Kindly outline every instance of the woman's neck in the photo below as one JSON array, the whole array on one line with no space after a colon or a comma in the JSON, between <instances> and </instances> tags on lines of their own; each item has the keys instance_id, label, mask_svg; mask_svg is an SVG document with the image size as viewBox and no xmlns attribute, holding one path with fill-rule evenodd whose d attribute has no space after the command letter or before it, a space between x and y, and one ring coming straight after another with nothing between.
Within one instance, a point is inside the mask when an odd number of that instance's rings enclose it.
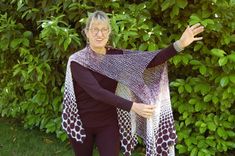
<instances>
[{"instance_id":1,"label":"woman's neck","mask_svg":"<svg viewBox=\"0 0 235 156\"><path fill-rule=\"evenodd\" d=\"M90 46L91 49L98 54L106 54L106 48L104 47L98 48Z\"/></svg>"}]
</instances>

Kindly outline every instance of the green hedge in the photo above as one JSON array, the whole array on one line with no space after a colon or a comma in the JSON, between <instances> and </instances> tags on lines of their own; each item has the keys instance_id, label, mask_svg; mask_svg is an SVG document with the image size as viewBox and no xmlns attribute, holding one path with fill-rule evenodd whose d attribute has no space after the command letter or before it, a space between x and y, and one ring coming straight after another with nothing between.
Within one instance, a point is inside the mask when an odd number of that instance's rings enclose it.
<instances>
[{"instance_id":1,"label":"green hedge","mask_svg":"<svg viewBox=\"0 0 235 156\"><path fill-rule=\"evenodd\" d=\"M107 12L111 18L112 36L109 44L115 47L145 50L154 50L163 48L178 39L188 24L194 24L199 22L207 28L203 34L203 40L192 45L170 60L169 71L171 95L178 136L177 155L205 156L210 155L225 155L229 153L235 153L235 107L234 103L235 89L235 5L235 0L213 0L158 0L104 1L99 0L95 2L88 0L84 1L72 0L45 0L41 1L19 0L1 0L0 5L0 82L0 112L2 116L22 119L25 128L39 127L49 133L56 133L57 137L64 141L67 137L60 127L65 69L68 57L75 51L84 47L86 42L81 32L88 13L97 9Z\"/></svg>"}]
</instances>

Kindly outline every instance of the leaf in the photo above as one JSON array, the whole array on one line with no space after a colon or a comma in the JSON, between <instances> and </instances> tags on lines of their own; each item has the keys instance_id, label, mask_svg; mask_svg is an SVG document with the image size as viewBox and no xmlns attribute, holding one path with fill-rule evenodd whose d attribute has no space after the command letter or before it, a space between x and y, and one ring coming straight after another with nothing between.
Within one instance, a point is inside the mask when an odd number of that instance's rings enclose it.
<instances>
[{"instance_id":1,"label":"leaf","mask_svg":"<svg viewBox=\"0 0 235 156\"><path fill-rule=\"evenodd\" d=\"M229 75L229 78L231 82L235 84L235 74L231 75Z\"/></svg>"},{"instance_id":2,"label":"leaf","mask_svg":"<svg viewBox=\"0 0 235 156\"><path fill-rule=\"evenodd\" d=\"M63 133L60 137L62 141L65 141L66 140L68 135L65 133Z\"/></svg>"},{"instance_id":3,"label":"leaf","mask_svg":"<svg viewBox=\"0 0 235 156\"><path fill-rule=\"evenodd\" d=\"M189 100L189 104L193 104L192 105L196 103L197 101L197 100L192 98L192 99Z\"/></svg>"},{"instance_id":4,"label":"leaf","mask_svg":"<svg viewBox=\"0 0 235 156\"><path fill-rule=\"evenodd\" d=\"M220 81L220 85L223 87L226 87L224 86L228 85L229 81L229 77L227 76L223 77Z\"/></svg>"},{"instance_id":5,"label":"leaf","mask_svg":"<svg viewBox=\"0 0 235 156\"><path fill-rule=\"evenodd\" d=\"M204 132L208 129L205 127L201 127L200 126L199 131L201 134L206 133Z\"/></svg>"},{"instance_id":6,"label":"leaf","mask_svg":"<svg viewBox=\"0 0 235 156\"><path fill-rule=\"evenodd\" d=\"M212 101L215 105L216 104L219 102L219 99L215 96L212 97Z\"/></svg>"},{"instance_id":7,"label":"leaf","mask_svg":"<svg viewBox=\"0 0 235 156\"><path fill-rule=\"evenodd\" d=\"M164 11L165 10L174 4L175 2L171 0L165 0L161 5L161 10Z\"/></svg>"},{"instance_id":8,"label":"leaf","mask_svg":"<svg viewBox=\"0 0 235 156\"><path fill-rule=\"evenodd\" d=\"M197 156L198 150L197 146L196 148L195 146L190 153L190 156Z\"/></svg>"},{"instance_id":9,"label":"leaf","mask_svg":"<svg viewBox=\"0 0 235 156\"><path fill-rule=\"evenodd\" d=\"M183 119L186 119L188 116L189 115L188 112L184 112L183 115Z\"/></svg>"},{"instance_id":10,"label":"leaf","mask_svg":"<svg viewBox=\"0 0 235 156\"><path fill-rule=\"evenodd\" d=\"M184 87L182 86L181 85L178 89L179 94L180 93L183 93L184 91Z\"/></svg>"},{"instance_id":11,"label":"leaf","mask_svg":"<svg viewBox=\"0 0 235 156\"><path fill-rule=\"evenodd\" d=\"M215 143L214 137L207 137L206 139L206 143L210 146L215 147L216 145L216 141Z\"/></svg>"},{"instance_id":12,"label":"leaf","mask_svg":"<svg viewBox=\"0 0 235 156\"><path fill-rule=\"evenodd\" d=\"M190 25L193 25L200 22L202 20L195 14L194 14L190 16L190 20L189 21Z\"/></svg>"},{"instance_id":13,"label":"leaf","mask_svg":"<svg viewBox=\"0 0 235 156\"><path fill-rule=\"evenodd\" d=\"M231 53L233 54L228 55L228 59L234 62L235 62L235 53Z\"/></svg>"},{"instance_id":14,"label":"leaf","mask_svg":"<svg viewBox=\"0 0 235 156\"><path fill-rule=\"evenodd\" d=\"M23 45L27 47L29 47L29 40L25 38L23 40Z\"/></svg>"},{"instance_id":15,"label":"leaf","mask_svg":"<svg viewBox=\"0 0 235 156\"><path fill-rule=\"evenodd\" d=\"M186 91L190 93L192 92L192 87L188 84L187 84L184 86Z\"/></svg>"},{"instance_id":16,"label":"leaf","mask_svg":"<svg viewBox=\"0 0 235 156\"><path fill-rule=\"evenodd\" d=\"M147 32L146 34L143 35L143 40L145 41L149 40L150 36Z\"/></svg>"},{"instance_id":17,"label":"leaf","mask_svg":"<svg viewBox=\"0 0 235 156\"><path fill-rule=\"evenodd\" d=\"M177 145L176 146L176 147L179 151L180 154L188 152L187 151L187 150L186 146L184 146L180 144L179 144Z\"/></svg>"},{"instance_id":18,"label":"leaf","mask_svg":"<svg viewBox=\"0 0 235 156\"><path fill-rule=\"evenodd\" d=\"M21 73L21 68L16 68L13 73L13 76L16 76L20 71Z\"/></svg>"},{"instance_id":19,"label":"leaf","mask_svg":"<svg viewBox=\"0 0 235 156\"><path fill-rule=\"evenodd\" d=\"M157 49L157 47L155 43L150 43L148 47L148 51L153 51Z\"/></svg>"},{"instance_id":20,"label":"leaf","mask_svg":"<svg viewBox=\"0 0 235 156\"><path fill-rule=\"evenodd\" d=\"M177 56L173 57L173 60L172 58L174 65L180 64L178 63L181 61L181 57L179 55L175 55Z\"/></svg>"},{"instance_id":21,"label":"leaf","mask_svg":"<svg viewBox=\"0 0 235 156\"><path fill-rule=\"evenodd\" d=\"M209 150L205 149L207 146L206 147L204 146L205 147L200 150L202 151L206 154L208 154L206 155L210 154Z\"/></svg>"},{"instance_id":22,"label":"leaf","mask_svg":"<svg viewBox=\"0 0 235 156\"><path fill-rule=\"evenodd\" d=\"M229 137L235 137L235 132L234 131L230 131L228 130L226 131Z\"/></svg>"},{"instance_id":23,"label":"leaf","mask_svg":"<svg viewBox=\"0 0 235 156\"><path fill-rule=\"evenodd\" d=\"M27 38L31 37L33 35L31 31L25 31L23 34L24 37Z\"/></svg>"},{"instance_id":24,"label":"leaf","mask_svg":"<svg viewBox=\"0 0 235 156\"><path fill-rule=\"evenodd\" d=\"M205 156L203 152L201 150L198 152L198 156Z\"/></svg>"},{"instance_id":25,"label":"leaf","mask_svg":"<svg viewBox=\"0 0 235 156\"><path fill-rule=\"evenodd\" d=\"M67 50L68 47L71 42L71 38L69 36L64 42L64 50Z\"/></svg>"},{"instance_id":26,"label":"leaf","mask_svg":"<svg viewBox=\"0 0 235 156\"><path fill-rule=\"evenodd\" d=\"M14 49L21 43L21 39L16 39L12 40L10 46L12 46L10 47Z\"/></svg>"},{"instance_id":27,"label":"leaf","mask_svg":"<svg viewBox=\"0 0 235 156\"><path fill-rule=\"evenodd\" d=\"M199 149L204 148L205 148L209 145L206 144L206 140L202 139L198 141L200 142L197 143L197 146Z\"/></svg>"},{"instance_id":28,"label":"leaf","mask_svg":"<svg viewBox=\"0 0 235 156\"><path fill-rule=\"evenodd\" d=\"M211 50L211 54L218 57L222 57L227 53L225 51L220 49L215 49L215 48Z\"/></svg>"},{"instance_id":29,"label":"leaf","mask_svg":"<svg viewBox=\"0 0 235 156\"><path fill-rule=\"evenodd\" d=\"M194 51L197 51L201 49L203 45L204 44L201 44L197 43L194 47Z\"/></svg>"},{"instance_id":30,"label":"leaf","mask_svg":"<svg viewBox=\"0 0 235 156\"><path fill-rule=\"evenodd\" d=\"M176 0L177 6L180 8L184 9L187 5L188 4L187 0Z\"/></svg>"},{"instance_id":31,"label":"leaf","mask_svg":"<svg viewBox=\"0 0 235 156\"><path fill-rule=\"evenodd\" d=\"M47 130L46 131L47 133L52 132L54 132L56 128L55 123L53 121L49 121L51 122L48 122L46 126Z\"/></svg>"},{"instance_id":32,"label":"leaf","mask_svg":"<svg viewBox=\"0 0 235 156\"><path fill-rule=\"evenodd\" d=\"M214 122L208 122L207 125L209 130L214 131L216 130L216 126Z\"/></svg>"},{"instance_id":33,"label":"leaf","mask_svg":"<svg viewBox=\"0 0 235 156\"><path fill-rule=\"evenodd\" d=\"M205 27L209 24L214 25L214 21L211 19L206 19L201 22L204 27L205 25Z\"/></svg>"},{"instance_id":34,"label":"leaf","mask_svg":"<svg viewBox=\"0 0 235 156\"><path fill-rule=\"evenodd\" d=\"M220 121L218 116L214 116L214 123L218 126Z\"/></svg>"},{"instance_id":35,"label":"leaf","mask_svg":"<svg viewBox=\"0 0 235 156\"><path fill-rule=\"evenodd\" d=\"M170 83L170 87L171 86L177 87L181 85L182 84L176 81L174 81Z\"/></svg>"},{"instance_id":36,"label":"leaf","mask_svg":"<svg viewBox=\"0 0 235 156\"><path fill-rule=\"evenodd\" d=\"M186 127L187 126L192 123L192 119L190 118L186 118L185 123Z\"/></svg>"},{"instance_id":37,"label":"leaf","mask_svg":"<svg viewBox=\"0 0 235 156\"><path fill-rule=\"evenodd\" d=\"M195 126L199 127L204 123L201 121L197 121L195 124Z\"/></svg>"},{"instance_id":38,"label":"leaf","mask_svg":"<svg viewBox=\"0 0 235 156\"><path fill-rule=\"evenodd\" d=\"M201 111L201 110L203 107L201 103L196 103L195 108L196 113L197 112Z\"/></svg>"},{"instance_id":39,"label":"leaf","mask_svg":"<svg viewBox=\"0 0 235 156\"><path fill-rule=\"evenodd\" d=\"M182 58L183 63L187 65L189 61L189 58L185 56L183 57Z\"/></svg>"},{"instance_id":40,"label":"leaf","mask_svg":"<svg viewBox=\"0 0 235 156\"><path fill-rule=\"evenodd\" d=\"M138 33L134 31L128 31L127 35L128 33L128 36L138 36Z\"/></svg>"},{"instance_id":41,"label":"leaf","mask_svg":"<svg viewBox=\"0 0 235 156\"><path fill-rule=\"evenodd\" d=\"M145 24L143 24L138 28L141 29L149 29L149 26ZM143 20L143 22L144 22L144 21Z\"/></svg>"},{"instance_id":42,"label":"leaf","mask_svg":"<svg viewBox=\"0 0 235 156\"><path fill-rule=\"evenodd\" d=\"M226 35L228 34L224 35L223 36L223 40L226 45L228 45L230 42L230 37L231 39L230 35Z\"/></svg>"},{"instance_id":43,"label":"leaf","mask_svg":"<svg viewBox=\"0 0 235 156\"><path fill-rule=\"evenodd\" d=\"M232 123L228 122L229 121L224 121L222 125L223 125L224 128L231 128L232 127Z\"/></svg>"},{"instance_id":44,"label":"leaf","mask_svg":"<svg viewBox=\"0 0 235 156\"><path fill-rule=\"evenodd\" d=\"M225 55L225 57L221 57L218 62L219 62L220 67L221 66L224 66L226 63L227 65L228 59Z\"/></svg>"},{"instance_id":45,"label":"leaf","mask_svg":"<svg viewBox=\"0 0 235 156\"><path fill-rule=\"evenodd\" d=\"M179 13L179 6L178 8L175 4L170 14L170 17L173 18L175 17L173 16L177 16Z\"/></svg>"},{"instance_id":46,"label":"leaf","mask_svg":"<svg viewBox=\"0 0 235 156\"><path fill-rule=\"evenodd\" d=\"M36 67L37 75L38 73L37 80L40 81L42 80L43 73L41 69L42 68Z\"/></svg>"},{"instance_id":47,"label":"leaf","mask_svg":"<svg viewBox=\"0 0 235 156\"><path fill-rule=\"evenodd\" d=\"M210 94L206 95L204 98L204 102L208 102L211 101L212 97L212 95Z\"/></svg>"},{"instance_id":48,"label":"leaf","mask_svg":"<svg viewBox=\"0 0 235 156\"><path fill-rule=\"evenodd\" d=\"M148 45L146 43L142 43L139 48L139 50L143 51L147 50Z\"/></svg>"},{"instance_id":49,"label":"leaf","mask_svg":"<svg viewBox=\"0 0 235 156\"><path fill-rule=\"evenodd\" d=\"M203 65L202 64L199 68L199 72L203 75L205 75L207 70L207 68Z\"/></svg>"},{"instance_id":50,"label":"leaf","mask_svg":"<svg viewBox=\"0 0 235 156\"><path fill-rule=\"evenodd\" d=\"M226 141L225 143L228 147L235 148L235 142L230 141Z\"/></svg>"},{"instance_id":51,"label":"leaf","mask_svg":"<svg viewBox=\"0 0 235 156\"><path fill-rule=\"evenodd\" d=\"M201 65L202 63L200 61L196 60L192 60L191 59L190 64L195 65Z\"/></svg>"},{"instance_id":52,"label":"leaf","mask_svg":"<svg viewBox=\"0 0 235 156\"><path fill-rule=\"evenodd\" d=\"M225 139L227 139L227 134L225 130L222 128L221 127L217 128L217 131L216 131L219 136Z\"/></svg>"}]
</instances>

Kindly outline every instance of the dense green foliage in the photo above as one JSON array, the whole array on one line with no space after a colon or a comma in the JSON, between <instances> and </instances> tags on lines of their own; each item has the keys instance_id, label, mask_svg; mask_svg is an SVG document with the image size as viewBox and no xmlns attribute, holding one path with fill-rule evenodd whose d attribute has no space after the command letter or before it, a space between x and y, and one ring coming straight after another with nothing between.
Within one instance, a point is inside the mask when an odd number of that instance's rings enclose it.
<instances>
[{"instance_id":1,"label":"dense green foliage","mask_svg":"<svg viewBox=\"0 0 235 156\"><path fill-rule=\"evenodd\" d=\"M169 71L172 101L178 136L177 152L181 155L201 156L208 155L219 155L235 149L235 107L234 103L235 89L235 6L235 0L192 0L188 1L184 0L133 0L127 1L117 0L112 2L99 0L95 2L87 0L83 1L75 0L45 0L41 1L19 0L1 0L0 5L0 81L0 112L2 116L18 118L22 119L26 128L39 127L49 133L55 133L60 139L65 140L66 136L60 127L61 120L60 116L62 108L63 88L65 69L68 57L75 51L84 47L86 42L83 36L82 31L88 13L98 9L107 12L111 18L112 32L110 43L114 47L145 50L154 50L163 48L178 39L187 26L199 22L204 25L206 30L203 34L203 41L195 43L170 60Z\"/></svg>"}]
</instances>

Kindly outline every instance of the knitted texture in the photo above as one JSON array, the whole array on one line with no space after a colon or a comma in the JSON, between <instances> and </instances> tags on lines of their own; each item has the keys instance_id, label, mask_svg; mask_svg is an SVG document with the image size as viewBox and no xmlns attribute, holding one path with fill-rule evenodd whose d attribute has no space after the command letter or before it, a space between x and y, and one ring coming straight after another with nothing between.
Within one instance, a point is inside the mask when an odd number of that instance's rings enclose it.
<instances>
[{"instance_id":1,"label":"knitted texture","mask_svg":"<svg viewBox=\"0 0 235 156\"><path fill-rule=\"evenodd\" d=\"M166 156L173 152L169 150L176 142L177 137L174 126L174 121L171 107L169 89L169 85L167 71L167 63L151 68L146 68L152 59L157 55L159 51L153 52L145 52L139 51L123 50L123 54L105 54L107 55L97 54L88 47L87 47L82 50L77 52L70 56L67 66L65 82L65 86L62 117L62 126L69 136L76 139L77 141L82 143L86 136L79 114L79 112L74 91L73 81L70 67L71 61L74 61L85 67L104 75L117 81L118 83L116 91L116 95L120 96L131 101L139 102L156 105L156 110L150 119L146 119L133 112L128 112L118 108L117 109L119 127L119 131L121 135L121 147L125 156L129 156L137 143L137 135L142 138L146 146L146 156Z\"/></svg>"}]
</instances>

